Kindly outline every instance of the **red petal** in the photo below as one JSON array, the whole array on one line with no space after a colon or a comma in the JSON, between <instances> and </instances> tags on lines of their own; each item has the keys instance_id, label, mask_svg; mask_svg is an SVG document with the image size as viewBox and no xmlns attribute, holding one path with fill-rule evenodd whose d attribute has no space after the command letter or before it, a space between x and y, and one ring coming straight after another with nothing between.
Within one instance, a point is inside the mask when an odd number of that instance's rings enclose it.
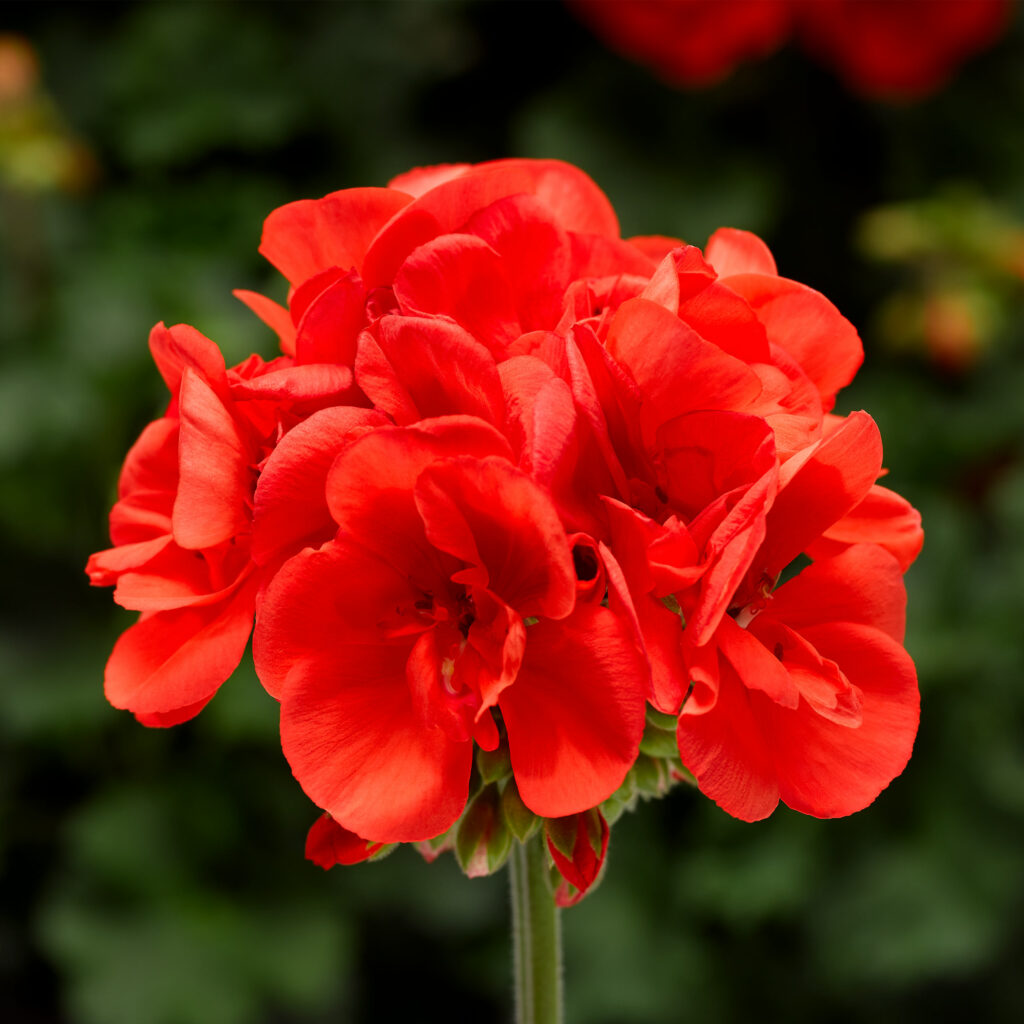
<instances>
[{"instance_id":1,"label":"red petal","mask_svg":"<svg viewBox=\"0 0 1024 1024\"><path fill-rule=\"evenodd\" d=\"M118 496L122 498L139 491L173 491L177 488L178 470L178 441L179 421L173 418L163 418L147 425L127 455L118 482ZM117 544L122 542L112 537Z\"/></svg>"},{"instance_id":2,"label":"red petal","mask_svg":"<svg viewBox=\"0 0 1024 1024\"><path fill-rule=\"evenodd\" d=\"M406 572L428 572L432 589L435 575L450 559L439 559L437 550L428 543L413 498L413 487L421 472L432 462L465 454L480 458L490 455L512 457L506 441L494 428L476 418L452 416L423 421L415 426L378 429L353 443L337 458L329 474L326 487L328 505L334 519L346 533Z\"/></svg>"},{"instance_id":3,"label":"red petal","mask_svg":"<svg viewBox=\"0 0 1024 1024\"><path fill-rule=\"evenodd\" d=\"M501 694L500 706L507 729L514 775L522 798L530 809L543 817L559 817L592 808L613 793L636 758L643 729L647 670L633 643L631 632L609 609L581 604L569 618L556 622L544 620L528 628L525 657L516 682Z\"/></svg>"},{"instance_id":4,"label":"red petal","mask_svg":"<svg viewBox=\"0 0 1024 1024\"><path fill-rule=\"evenodd\" d=\"M826 531L819 540L808 547L808 554L815 559L824 558L847 549L850 545L864 543L880 545L897 558L902 571L906 571L920 552L924 539L920 513L898 494L876 484L853 510Z\"/></svg>"},{"instance_id":5,"label":"red petal","mask_svg":"<svg viewBox=\"0 0 1024 1024\"><path fill-rule=\"evenodd\" d=\"M556 221L557 211L551 211L535 198L527 195L515 195L498 200L469 218L462 230L483 240L499 255L505 279L510 287L518 321L526 331L555 327L561 313L562 297L569 282L571 247L569 235Z\"/></svg>"},{"instance_id":6,"label":"red petal","mask_svg":"<svg viewBox=\"0 0 1024 1024\"><path fill-rule=\"evenodd\" d=\"M252 626L256 583L251 579L223 603L145 615L120 637L107 664L105 682L106 697L113 706L144 715L172 712L208 700L236 668L244 652Z\"/></svg>"},{"instance_id":7,"label":"red petal","mask_svg":"<svg viewBox=\"0 0 1024 1024\"><path fill-rule=\"evenodd\" d=\"M458 582L490 590L521 615L560 619L570 614L575 604L576 579L565 531L549 498L530 478L503 459L456 458L429 466L419 475L415 488L416 505L431 543L475 568L458 572Z\"/></svg>"},{"instance_id":8,"label":"red petal","mask_svg":"<svg viewBox=\"0 0 1024 1024\"><path fill-rule=\"evenodd\" d=\"M534 196L554 214L562 229L618 237L618 222L610 203L593 181L578 168L560 161L516 159L481 164L449 178L420 196L379 233L367 254L362 274L370 287L391 284L402 263L413 249L438 235L460 230L469 218L495 201L511 195L526 194Z\"/></svg>"},{"instance_id":9,"label":"red petal","mask_svg":"<svg viewBox=\"0 0 1024 1024\"><path fill-rule=\"evenodd\" d=\"M331 267L360 269L368 246L381 227L397 212L411 201L408 195L391 189L369 188L355 188L332 193L318 200L300 200L276 209L266 218L259 250L294 286Z\"/></svg>"},{"instance_id":10,"label":"red petal","mask_svg":"<svg viewBox=\"0 0 1024 1024\"><path fill-rule=\"evenodd\" d=\"M388 187L405 193L416 198L436 187L473 169L473 165L464 163L444 164L416 168L392 178L388 183Z\"/></svg>"},{"instance_id":11,"label":"red petal","mask_svg":"<svg viewBox=\"0 0 1024 1024\"><path fill-rule=\"evenodd\" d=\"M797 708L801 693L780 658L771 652L771 644L767 648L763 641L746 629L740 627L733 619L727 617L722 620L714 639L722 655L730 664L739 678L748 689L762 692L775 703L787 708Z\"/></svg>"},{"instance_id":12,"label":"red petal","mask_svg":"<svg viewBox=\"0 0 1024 1024\"><path fill-rule=\"evenodd\" d=\"M220 549L201 553L183 549L172 543L146 562L123 573L118 580L114 599L124 607L141 611L160 611L194 605L219 603L237 585L239 578L250 568L246 544L227 545Z\"/></svg>"},{"instance_id":13,"label":"red petal","mask_svg":"<svg viewBox=\"0 0 1024 1024\"><path fill-rule=\"evenodd\" d=\"M837 663L861 695L861 725L851 729L814 713L806 703L793 713L769 704L759 709L763 728L774 748L782 800L795 810L818 817L838 817L863 809L903 770L909 758L918 726L919 702L914 663L900 645L880 631L864 626L845 623L804 629L804 635L822 655Z\"/></svg>"},{"instance_id":14,"label":"red petal","mask_svg":"<svg viewBox=\"0 0 1024 1024\"><path fill-rule=\"evenodd\" d=\"M689 702L684 706L677 730L677 738L682 762L696 777L700 790L728 813L746 822L767 818L778 805L779 791L772 750L765 741L760 722L750 706L755 699L771 707L776 707L767 697L747 689L728 663L720 660L717 699L711 709L697 714L688 714Z\"/></svg>"},{"instance_id":15,"label":"red petal","mask_svg":"<svg viewBox=\"0 0 1024 1024\"><path fill-rule=\"evenodd\" d=\"M862 500L880 473L882 457L881 441L877 426L866 412L855 412L803 459L798 456L783 466L783 473L787 476L768 515L766 540L754 560L754 568L774 577L834 523L846 514Z\"/></svg>"},{"instance_id":16,"label":"red petal","mask_svg":"<svg viewBox=\"0 0 1024 1024\"><path fill-rule=\"evenodd\" d=\"M150 351L172 397L172 404L178 397L184 371L188 367L219 393L223 393L226 381L226 372L224 358L216 344L192 327L182 324L168 328L162 323L158 323L151 331L149 339Z\"/></svg>"},{"instance_id":17,"label":"red petal","mask_svg":"<svg viewBox=\"0 0 1024 1024\"><path fill-rule=\"evenodd\" d=\"M682 240L669 236L654 235L632 236L624 241L632 245L650 259L659 262L674 249L686 244Z\"/></svg>"},{"instance_id":18,"label":"red petal","mask_svg":"<svg viewBox=\"0 0 1024 1024\"><path fill-rule=\"evenodd\" d=\"M175 540L182 548L197 549L212 547L248 529L248 511L255 475L249 454L230 413L204 379L186 367L181 386L179 455L180 475L172 522Z\"/></svg>"},{"instance_id":19,"label":"red petal","mask_svg":"<svg viewBox=\"0 0 1024 1024\"><path fill-rule=\"evenodd\" d=\"M357 274L353 272L340 277L325 288L312 300L303 313L298 325L295 340L295 353L298 364L329 363L347 367L353 366L356 347L356 337L366 322L365 303L366 297L363 285Z\"/></svg>"},{"instance_id":20,"label":"red petal","mask_svg":"<svg viewBox=\"0 0 1024 1024\"><path fill-rule=\"evenodd\" d=\"M316 820L308 833L305 848L306 858L325 870L337 864L352 865L365 861L381 848L383 844L364 839L341 826L325 813Z\"/></svg>"},{"instance_id":21,"label":"red petal","mask_svg":"<svg viewBox=\"0 0 1024 1024\"><path fill-rule=\"evenodd\" d=\"M607 340L608 352L629 371L639 387L645 407L646 418L653 428L683 413L696 409L742 409L760 394L761 386L756 376L746 364L699 337L694 331L663 307L638 297L622 304L611 323Z\"/></svg>"},{"instance_id":22,"label":"red petal","mask_svg":"<svg viewBox=\"0 0 1024 1024\"><path fill-rule=\"evenodd\" d=\"M286 758L307 795L346 828L361 835L370 834L382 842L418 841L438 835L454 823L466 803L473 750L472 742L453 743L441 729L426 728L414 707L405 676L408 645L346 645L342 658L336 648L296 662L282 696L281 739Z\"/></svg>"},{"instance_id":23,"label":"red petal","mask_svg":"<svg viewBox=\"0 0 1024 1024\"><path fill-rule=\"evenodd\" d=\"M172 542L171 536L167 533L149 540L124 544L92 554L88 561L86 569L91 585L98 586L114 585L121 574L142 567L164 551Z\"/></svg>"},{"instance_id":24,"label":"red petal","mask_svg":"<svg viewBox=\"0 0 1024 1024\"><path fill-rule=\"evenodd\" d=\"M757 274L769 276L777 276L776 264L768 246L756 235L747 231L731 228L720 228L711 235L705 248L705 256L720 278L725 278L740 274Z\"/></svg>"},{"instance_id":25,"label":"red petal","mask_svg":"<svg viewBox=\"0 0 1024 1024\"><path fill-rule=\"evenodd\" d=\"M419 247L410 254L396 274L394 286L395 294L404 312L450 316L498 357L503 356L509 346L522 332L501 257L486 243L473 235L442 235Z\"/></svg>"},{"instance_id":26,"label":"red petal","mask_svg":"<svg viewBox=\"0 0 1024 1024\"><path fill-rule=\"evenodd\" d=\"M501 363L498 368L504 395L506 414L505 432L519 453L519 466L539 482L550 487L563 471L571 452L575 426L575 414L572 393L564 381L556 375L546 363L533 356L516 356Z\"/></svg>"},{"instance_id":27,"label":"red petal","mask_svg":"<svg viewBox=\"0 0 1024 1024\"><path fill-rule=\"evenodd\" d=\"M887 551L871 543L851 546L841 554L812 564L776 591L763 614L802 631L807 627L834 622L847 622L873 627L884 632L898 642L902 642L905 629L906 593L898 563Z\"/></svg>"},{"instance_id":28,"label":"red petal","mask_svg":"<svg viewBox=\"0 0 1024 1024\"><path fill-rule=\"evenodd\" d=\"M190 720L198 715L201 710L211 701L212 697L175 710L170 712L144 713L138 713L134 716L139 723L150 728L168 728Z\"/></svg>"},{"instance_id":29,"label":"red petal","mask_svg":"<svg viewBox=\"0 0 1024 1024\"><path fill-rule=\"evenodd\" d=\"M339 406L317 412L285 434L264 465L255 492L253 523L252 556L257 563L264 564L296 552L305 544L314 544L331 538L337 529L328 509L325 489L328 472L336 456L348 445L371 430L389 423L378 411Z\"/></svg>"},{"instance_id":30,"label":"red petal","mask_svg":"<svg viewBox=\"0 0 1024 1024\"><path fill-rule=\"evenodd\" d=\"M726 285L747 300L766 330L770 342L781 347L797 360L819 391L826 411L831 409L837 392L852 380L863 360L863 350L857 331L825 296L799 283L783 278L752 274L729 277Z\"/></svg>"},{"instance_id":31,"label":"red petal","mask_svg":"<svg viewBox=\"0 0 1024 1024\"><path fill-rule=\"evenodd\" d=\"M351 392L353 380L352 371L346 366L318 363L306 365L285 366L246 380L232 382L232 395L237 401L252 400L262 400L285 406L292 405L304 408L311 406L322 407L329 401L333 404L344 400Z\"/></svg>"},{"instance_id":32,"label":"red petal","mask_svg":"<svg viewBox=\"0 0 1024 1024\"><path fill-rule=\"evenodd\" d=\"M504 423L504 402L497 368L493 356L464 329L445 320L419 317L385 316L378 323L378 344L389 364L390 373L413 404L417 419L452 414L463 414L477 416L499 427ZM357 368L357 379L368 396L388 412L388 389L379 387L377 377L371 377ZM385 405L378 402L378 392Z\"/></svg>"},{"instance_id":33,"label":"red petal","mask_svg":"<svg viewBox=\"0 0 1024 1024\"><path fill-rule=\"evenodd\" d=\"M343 539L326 543L320 550L306 549L282 565L269 584L261 600L253 646L254 660L258 676L270 694L279 698L294 673L301 671L304 661L332 659L343 665L349 645L397 644L402 648L400 674L404 680L405 662L412 641L407 639L432 627L432 620L421 615L417 603L424 595L406 576L371 551Z\"/></svg>"}]
</instances>

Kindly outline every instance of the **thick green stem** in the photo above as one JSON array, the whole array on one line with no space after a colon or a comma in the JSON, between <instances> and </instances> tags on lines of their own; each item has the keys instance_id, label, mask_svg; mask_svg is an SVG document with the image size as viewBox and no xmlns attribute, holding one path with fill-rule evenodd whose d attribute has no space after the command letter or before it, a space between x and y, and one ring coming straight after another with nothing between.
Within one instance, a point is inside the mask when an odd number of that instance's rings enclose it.
<instances>
[{"instance_id":1,"label":"thick green stem","mask_svg":"<svg viewBox=\"0 0 1024 1024\"><path fill-rule=\"evenodd\" d=\"M539 831L524 844L514 843L509 862L511 894L516 998L516 1024L563 1024L561 941L559 910L554 901L543 831Z\"/></svg>"}]
</instances>

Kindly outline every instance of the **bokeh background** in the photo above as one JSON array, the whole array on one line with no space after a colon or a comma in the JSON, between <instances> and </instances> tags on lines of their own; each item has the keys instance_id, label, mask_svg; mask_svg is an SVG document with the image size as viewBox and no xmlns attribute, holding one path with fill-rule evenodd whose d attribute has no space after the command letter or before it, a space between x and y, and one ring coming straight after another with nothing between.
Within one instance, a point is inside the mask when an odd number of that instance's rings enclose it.
<instances>
[{"instance_id":1,"label":"bokeh background","mask_svg":"<svg viewBox=\"0 0 1024 1024\"><path fill-rule=\"evenodd\" d=\"M920 668L923 720L912 764L867 812L826 823L781 810L759 825L736 823L687 787L617 823L602 888L564 915L569 1023L1024 1021L1024 143L1024 11L996 47L968 62L943 92L910 106L859 99L791 47L696 93L675 90L603 47L559 2L379 2L4 4L0 56L0 686L0 1018L7 1024L267 1024L510 1019L506 878L464 880L449 855L429 867L410 849L379 863L322 873L301 856L314 811L291 778L276 740L276 708L245 666L196 721L167 731L147 730L103 702L103 663L116 636L132 619L83 576L87 553L102 547L119 464L133 438L167 401L145 345L154 321L189 322L221 343L229 362L272 349L271 335L229 292L243 286L283 298L285 285L256 253L263 216L285 201L385 180L414 165L518 155L567 158L585 168L611 196L626 234L669 233L700 244L723 223L762 233L784 273L822 290L861 328L868 359L839 409L868 408L881 425L892 484L924 513L926 551L911 571L908 645Z\"/></svg>"}]
</instances>

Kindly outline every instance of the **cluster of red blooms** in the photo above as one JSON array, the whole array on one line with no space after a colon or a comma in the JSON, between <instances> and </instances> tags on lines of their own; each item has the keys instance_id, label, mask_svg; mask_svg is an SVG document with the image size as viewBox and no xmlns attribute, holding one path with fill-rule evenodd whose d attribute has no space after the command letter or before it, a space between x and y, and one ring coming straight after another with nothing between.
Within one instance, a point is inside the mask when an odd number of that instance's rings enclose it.
<instances>
[{"instance_id":1,"label":"cluster of red blooms","mask_svg":"<svg viewBox=\"0 0 1024 1024\"><path fill-rule=\"evenodd\" d=\"M940 87L962 61L991 45L1006 27L1012 0L568 0L611 47L653 68L667 81L682 85L708 85L728 75L741 62L768 56L795 35L806 51L837 73L851 90L867 95L911 98L926 95Z\"/></svg>"},{"instance_id":2,"label":"cluster of red blooms","mask_svg":"<svg viewBox=\"0 0 1024 1024\"><path fill-rule=\"evenodd\" d=\"M609 200L581 170L557 161L507 160L414 170L383 188L355 188L283 206L267 218L260 250L291 282L287 309L256 293L238 294L279 336L282 356L227 368L217 346L190 326L155 327L149 347L172 396L166 414L146 428L127 456L110 522L113 546L89 559L91 582L115 586L115 601L143 614L118 640L106 669L107 698L148 725L168 726L196 716L242 659L255 616L254 657L260 681L280 704L281 745L298 782L325 814L311 831L306 852L320 864L357 862L403 841L431 853L453 842L470 874L494 869L516 836L544 827L566 903L587 889L602 865L612 811L646 788L638 776L695 777L700 789L731 814L750 821L768 816L780 801L812 816L841 816L865 807L907 764L919 719L915 670L903 647L904 572L923 542L919 516L901 497L875 483L883 471L880 434L868 414L831 415L836 392L854 376L863 356L856 331L821 293L779 275L766 245L746 231L720 229L702 250L665 236L622 239Z\"/></svg>"}]
</instances>

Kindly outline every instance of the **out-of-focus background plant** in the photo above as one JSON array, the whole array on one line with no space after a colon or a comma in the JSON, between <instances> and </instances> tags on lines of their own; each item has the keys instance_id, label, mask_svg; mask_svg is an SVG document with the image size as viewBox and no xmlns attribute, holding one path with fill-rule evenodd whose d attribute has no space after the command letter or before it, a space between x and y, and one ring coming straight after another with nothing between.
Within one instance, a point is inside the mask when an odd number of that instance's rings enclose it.
<instances>
[{"instance_id":1,"label":"out-of-focus background plant","mask_svg":"<svg viewBox=\"0 0 1024 1024\"><path fill-rule=\"evenodd\" d=\"M965 64L943 92L913 104L889 105L854 97L831 75L788 48L698 92L677 92L604 48L560 3L358 2L334 3L7 4L0 46L0 521L5 584L0 591L0 1020L17 1024L239 1024L505 1018L508 992L505 878L466 881L448 857L427 867L411 849L374 864L324 874L301 857L312 814L279 753L274 706L245 668L196 721L169 731L146 731L102 700L102 665L129 616L85 583L84 557L103 545L121 455L164 400L145 342L154 321L189 322L221 343L230 361L273 348L270 333L230 296L232 287L284 292L256 251L262 218L277 204L343 187L380 183L414 165L511 155L563 157L584 167L610 195L627 233L673 233L699 244L723 223L763 233L784 273L822 289L862 330L868 361L840 411L868 406L880 421L893 483L922 510L929 540L910 576L909 648L919 663L924 715L912 765L867 813L829 823L781 811L757 826L735 822L687 787L617 823L602 888L565 916L569 1020L591 1024L771 1020L802 1022L1024 1020L1024 647L1024 33L1020 9L996 46Z\"/></svg>"}]
</instances>

